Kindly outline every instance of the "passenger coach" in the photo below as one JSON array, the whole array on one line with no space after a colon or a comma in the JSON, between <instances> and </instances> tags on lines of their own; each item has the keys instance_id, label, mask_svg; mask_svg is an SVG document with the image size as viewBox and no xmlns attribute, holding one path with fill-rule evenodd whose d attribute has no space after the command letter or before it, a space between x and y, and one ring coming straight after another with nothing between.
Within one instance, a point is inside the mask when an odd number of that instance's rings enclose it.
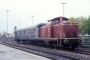
<instances>
[{"instance_id":1,"label":"passenger coach","mask_svg":"<svg viewBox=\"0 0 90 60\"><path fill-rule=\"evenodd\" d=\"M40 33L40 29L39 28L44 25L46 24L44 23L40 23L38 24L34 25L36 26L32 26L27 28L19 29L15 30L15 39L16 41L21 43L32 42L32 43L36 41L37 40Z\"/></svg>"}]
</instances>

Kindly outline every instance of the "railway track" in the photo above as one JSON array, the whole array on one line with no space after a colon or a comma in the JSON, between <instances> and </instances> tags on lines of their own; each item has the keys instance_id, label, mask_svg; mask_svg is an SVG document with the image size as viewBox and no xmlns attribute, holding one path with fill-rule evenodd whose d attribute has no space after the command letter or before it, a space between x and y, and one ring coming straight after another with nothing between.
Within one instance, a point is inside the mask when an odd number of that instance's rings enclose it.
<instances>
[{"instance_id":1,"label":"railway track","mask_svg":"<svg viewBox=\"0 0 90 60\"><path fill-rule=\"evenodd\" d=\"M88 55L90 55L90 49L82 48L78 48L74 50L67 50L74 53L76 53Z\"/></svg>"},{"instance_id":2,"label":"railway track","mask_svg":"<svg viewBox=\"0 0 90 60\"><path fill-rule=\"evenodd\" d=\"M70 50L56 49L51 48L53 49L49 48L47 48L43 47L30 45L26 44L18 44L14 42L12 44L11 41L6 40L9 42L5 42L5 40L3 44L2 42L2 44L15 48L28 52L42 56L50 59L57 60L90 60L89 56L90 58L90 54L84 55L87 53L81 53L81 51L78 51L81 49L77 50L73 50L75 51Z\"/></svg>"},{"instance_id":3,"label":"railway track","mask_svg":"<svg viewBox=\"0 0 90 60\"><path fill-rule=\"evenodd\" d=\"M83 43L83 46L80 47L75 49L75 52L78 53L83 54L90 55L90 43L89 42L87 43Z\"/></svg>"},{"instance_id":4,"label":"railway track","mask_svg":"<svg viewBox=\"0 0 90 60\"><path fill-rule=\"evenodd\" d=\"M89 48L90 50L90 42L87 42L83 43L82 49L83 48Z\"/></svg>"},{"instance_id":5,"label":"railway track","mask_svg":"<svg viewBox=\"0 0 90 60\"><path fill-rule=\"evenodd\" d=\"M67 50L70 52L77 53L81 54L90 55L90 43L84 43L86 44L82 44L84 45L77 48L74 49L76 50L69 50L71 49ZM65 51L67 51L66 49Z\"/></svg>"}]
</instances>

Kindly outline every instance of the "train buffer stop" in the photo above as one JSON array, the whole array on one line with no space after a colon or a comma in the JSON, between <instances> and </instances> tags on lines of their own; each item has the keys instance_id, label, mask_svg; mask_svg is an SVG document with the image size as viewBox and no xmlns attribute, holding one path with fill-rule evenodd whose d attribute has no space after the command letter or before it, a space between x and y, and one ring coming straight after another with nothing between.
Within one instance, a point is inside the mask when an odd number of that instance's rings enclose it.
<instances>
[{"instance_id":1,"label":"train buffer stop","mask_svg":"<svg viewBox=\"0 0 90 60\"><path fill-rule=\"evenodd\" d=\"M2 45L0 43L0 60L50 60L50 59L36 55L29 53L16 49Z\"/></svg>"}]
</instances>

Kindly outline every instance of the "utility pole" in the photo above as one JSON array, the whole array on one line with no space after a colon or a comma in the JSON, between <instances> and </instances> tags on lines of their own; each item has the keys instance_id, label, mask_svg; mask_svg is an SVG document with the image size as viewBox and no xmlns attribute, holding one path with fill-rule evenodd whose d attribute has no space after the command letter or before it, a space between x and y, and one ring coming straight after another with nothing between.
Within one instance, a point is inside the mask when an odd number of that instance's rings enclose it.
<instances>
[{"instance_id":1,"label":"utility pole","mask_svg":"<svg viewBox=\"0 0 90 60\"><path fill-rule=\"evenodd\" d=\"M60 3L63 4L63 18L64 16L64 4L67 4L65 3Z\"/></svg>"},{"instance_id":2,"label":"utility pole","mask_svg":"<svg viewBox=\"0 0 90 60\"><path fill-rule=\"evenodd\" d=\"M33 23L33 17L35 16L31 16L32 18L32 25Z\"/></svg>"},{"instance_id":3,"label":"utility pole","mask_svg":"<svg viewBox=\"0 0 90 60\"><path fill-rule=\"evenodd\" d=\"M20 27L20 21L18 21L19 23L19 29Z\"/></svg>"},{"instance_id":4,"label":"utility pole","mask_svg":"<svg viewBox=\"0 0 90 60\"><path fill-rule=\"evenodd\" d=\"M7 13L7 34L8 32L8 14L9 10L5 10Z\"/></svg>"},{"instance_id":5,"label":"utility pole","mask_svg":"<svg viewBox=\"0 0 90 60\"><path fill-rule=\"evenodd\" d=\"M12 34L13 32L13 23L12 25Z\"/></svg>"}]
</instances>

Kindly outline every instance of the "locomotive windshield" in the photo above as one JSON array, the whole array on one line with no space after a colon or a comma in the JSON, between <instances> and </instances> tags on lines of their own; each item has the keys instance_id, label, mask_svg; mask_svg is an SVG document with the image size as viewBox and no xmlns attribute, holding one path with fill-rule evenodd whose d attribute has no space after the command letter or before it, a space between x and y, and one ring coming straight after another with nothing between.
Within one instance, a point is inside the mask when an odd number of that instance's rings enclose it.
<instances>
[{"instance_id":1,"label":"locomotive windshield","mask_svg":"<svg viewBox=\"0 0 90 60\"><path fill-rule=\"evenodd\" d=\"M63 22L68 22L68 20L63 20Z\"/></svg>"},{"instance_id":2,"label":"locomotive windshield","mask_svg":"<svg viewBox=\"0 0 90 60\"><path fill-rule=\"evenodd\" d=\"M59 23L59 20L57 19L55 20L53 20L52 23L55 24Z\"/></svg>"},{"instance_id":3,"label":"locomotive windshield","mask_svg":"<svg viewBox=\"0 0 90 60\"><path fill-rule=\"evenodd\" d=\"M68 19L67 18L63 18L63 22L68 22Z\"/></svg>"}]
</instances>

